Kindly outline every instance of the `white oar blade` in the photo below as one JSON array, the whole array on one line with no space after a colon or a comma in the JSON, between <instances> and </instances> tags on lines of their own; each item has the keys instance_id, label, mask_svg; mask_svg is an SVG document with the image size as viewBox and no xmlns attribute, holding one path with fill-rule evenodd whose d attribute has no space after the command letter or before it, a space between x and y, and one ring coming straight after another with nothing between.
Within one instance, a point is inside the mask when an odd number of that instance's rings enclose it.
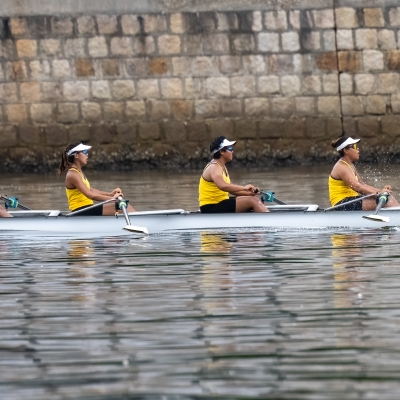
<instances>
[{"instance_id":1,"label":"white oar blade","mask_svg":"<svg viewBox=\"0 0 400 400\"><path fill-rule=\"evenodd\" d=\"M128 231L138 233L142 233L148 235L149 233L147 228L146 227L142 227L130 225L126 225L123 229L127 230Z\"/></svg>"},{"instance_id":2,"label":"white oar blade","mask_svg":"<svg viewBox=\"0 0 400 400\"><path fill-rule=\"evenodd\" d=\"M391 218L378 215L370 214L372 215L364 216L363 217L363 218L376 221L378 222L382 222L387 223L391 220L389 219Z\"/></svg>"}]
</instances>

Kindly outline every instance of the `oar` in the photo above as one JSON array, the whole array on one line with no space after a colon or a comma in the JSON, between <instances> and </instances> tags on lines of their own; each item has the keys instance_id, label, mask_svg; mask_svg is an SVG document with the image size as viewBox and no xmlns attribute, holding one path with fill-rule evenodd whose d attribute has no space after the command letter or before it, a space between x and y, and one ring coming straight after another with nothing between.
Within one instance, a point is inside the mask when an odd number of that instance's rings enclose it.
<instances>
[{"instance_id":1,"label":"oar","mask_svg":"<svg viewBox=\"0 0 400 400\"><path fill-rule=\"evenodd\" d=\"M147 228L145 227L133 226L130 221L126 208L127 205L125 200L120 195L118 198L119 202L118 206L122 211L125 218L126 224L127 224L123 229L127 230L131 232L143 233L148 235L149 233Z\"/></svg>"},{"instance_id":2,"label":"oar","mask_svg":"<svg viewBox=\"0 0 400 400\"><path fill-rule=\"evenodd\" d=\"M23 210L31 210L30 208L26 207L19 203L17 198L13 197L10 197L2 195L0 197L1 199L6 201L6 208L17 208L17 207Z\"/></svg>"},{"instance_id":3,"label":"oar","mask_svg":"<svg viewBox=\"0 0 400 400\"><path fill-rule=\"evenodd\" d=\"M285 205L287 204L278 199L274 197L275 192L267 191L260 190L259 194L260 192L263 196L264 194L264 201L269 202L274 202L280 205Z\"/></svg>"},{"instance_id":4,"label":"oar","mask_svg":"<svg viewBox=\"0 0 400 400\"><path fill-rule=\"evenodd\" d=\"M374 213L367 216L363 216L363 218L364 218L380 222L384 222L387 223L390 221L389 217L386 217L378 215L379 212L383 205L387 203L389 194L385 192L378 197L379 201Z\"/></svg>"},{"instance_id":5,"label":"oar","mask_svg":"<svg viewBox=\"0 0 400 400\"><path fill-rule=\"evenodd\" d=\"M357 198L344 203L339 204L328 208L323 211L330 211L346 205L348 205L358 201L372 197L378 195L375 193L373 194L371 194L360 197Z\"/></svg>"},{"instance_id":6,"label":"oar","mask_svg":"<svg viewBox=\"0 0 400 400\"><path fill-rule=\"evenodd\" d=\"M105 201L98 203L92 205L79 210L74 211L67 214L65 214L65 216L70 217L91 209L96 208L102 205L115 201L114 197L113 199L109 199Z\"/></svg>"}]
</instances>

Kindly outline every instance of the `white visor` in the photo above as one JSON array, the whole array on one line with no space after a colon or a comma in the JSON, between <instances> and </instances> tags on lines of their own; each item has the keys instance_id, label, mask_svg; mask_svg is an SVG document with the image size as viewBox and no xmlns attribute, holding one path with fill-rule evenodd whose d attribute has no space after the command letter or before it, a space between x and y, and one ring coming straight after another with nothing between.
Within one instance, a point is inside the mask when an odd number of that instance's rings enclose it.
<instances>
[{"instance_id":1,"label":"white visor","mask_svg":"<svg viewBox=\"0 0 400 400\"><path fill-rule=\"evenodd\" d=\"M67 154L69 156L73 154L74 153L81 152L79 151L87 150L91 149L92 146L85 145L81 143L80 144L69 150Z\"/></svg>"},{"instance_id":2,"label":"white visor","mask_svg":"<svg viewBox=\"0 0 400 400\"><path fill-rule=\"evenodd\" d=\"M218 149L215 150L211 153L214 154L216 153L225 147L231 146L237 143L235 142L237 141L229 141L226 139L224 139L221 143Z\"/></svg>"},{"instance_id":3,"label":"white visor","mask_svg":"<svg viewBox=\"0 0 400 400\"><path fill-rule=\"evenodd\" d=\"M339 151L343 149L349 145L357 143L362 139L354 139L350 137L340 145L337 147L337 151Z\"/></svg>"}]
</instances>

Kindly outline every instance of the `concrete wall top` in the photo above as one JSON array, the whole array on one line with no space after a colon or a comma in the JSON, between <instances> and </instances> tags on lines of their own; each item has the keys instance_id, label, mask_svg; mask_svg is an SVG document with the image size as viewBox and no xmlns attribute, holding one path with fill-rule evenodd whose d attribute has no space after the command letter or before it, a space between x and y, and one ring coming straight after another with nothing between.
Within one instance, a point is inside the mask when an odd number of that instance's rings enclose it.
<instances>
[{"instance_id":1,"label":"concrete wall top","mask_svg":"<svg viewBox=\"0 0 400 400\"><path fill-rule=\"evenodd\" d=\"M0 16L4 17L42 15L77 14L96 14L101 13L110 14L133 13L186 12L221 11L258 10L269 10L283 8L294 8L298 9L313 8L332 8L335 0L221 0L217 1L213 0L0 0Z\"/></svg>"}]
</instances>

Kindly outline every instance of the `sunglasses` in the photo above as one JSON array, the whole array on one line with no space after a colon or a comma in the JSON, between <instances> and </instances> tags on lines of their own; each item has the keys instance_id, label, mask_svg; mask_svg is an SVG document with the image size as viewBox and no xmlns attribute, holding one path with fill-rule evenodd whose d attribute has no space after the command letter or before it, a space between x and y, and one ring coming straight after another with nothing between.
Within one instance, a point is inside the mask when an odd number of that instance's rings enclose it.
<instances>
[{"instance_id":1,"label":"sunglasses","mask_svg":"<svg viewBox=\"0 0 400 400\"><path fill-rule=\"evenodd\" d=\"M90 154L89 153L89 150L83 150L80 152L86 155Z\"/></svg>"},{"instance_id":2,"label":"sunglasses","mask_svg":"<svg viewBox=\"0 0 400 400\"><path fill-rule=\"evenodd\" d=\"M228 146L230 147L225 147L225 150L232 152L233 152L234 148L233 150L233 146Z\"/></svg>"},{"instance_id":3,"label":"sunglasses","mask_svg":"<svg viewBox=\"0 0 400 400\"><path fill-rule=\"evenodd\" d=\"M352 149L350 148L354 149L358 149L357 144L355 143L346 147L348 149Z\"/></svg>"}]
</instances>

